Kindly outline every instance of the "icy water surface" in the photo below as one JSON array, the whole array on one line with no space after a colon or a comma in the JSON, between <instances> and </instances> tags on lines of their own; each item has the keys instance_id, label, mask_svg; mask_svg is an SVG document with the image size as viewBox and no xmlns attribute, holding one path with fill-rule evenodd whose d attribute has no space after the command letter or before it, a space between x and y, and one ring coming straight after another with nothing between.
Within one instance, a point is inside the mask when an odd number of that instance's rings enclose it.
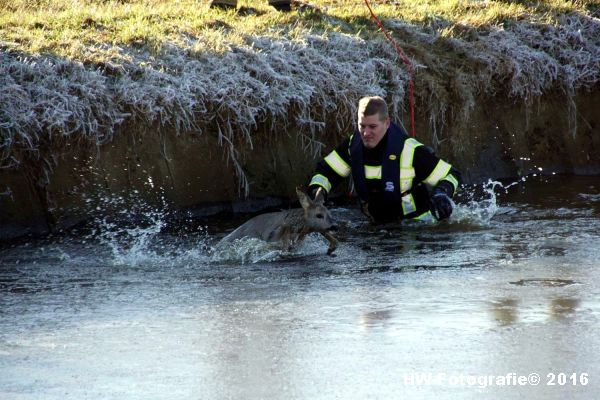
<instances>
[{"instance_id":1,"label":"icy water surface","mask_svg":"<svg viewBox=\"0 0 600 400\"><path fill-rule=\"evenodd\" d=\"M477 197L464 196L450 222L434 226L368 226L351 205L332 209L342 227L337 257L326 257L326 241L314 236L293 253L283 253L255 240L237 244L233 249L216 253L210 248L235 225L230 221L212 221L187 229L169 229L168 217L158 211L142 212L143 219L130 226L99 220L91 230L76 231L64 236L6 245L0 249L0 399L483 399L593 399L600 391L600 335L597 330L600 317L600 178L530 179L505 190L500 184L476 188Z\"/></svg>"}]
</instances>

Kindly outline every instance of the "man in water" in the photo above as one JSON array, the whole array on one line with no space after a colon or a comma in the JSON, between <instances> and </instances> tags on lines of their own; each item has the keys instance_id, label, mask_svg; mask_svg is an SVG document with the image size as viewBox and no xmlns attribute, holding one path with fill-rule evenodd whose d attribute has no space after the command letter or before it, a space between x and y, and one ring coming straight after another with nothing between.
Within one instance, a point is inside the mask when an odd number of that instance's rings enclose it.
<instances>
[{"instance_id":1,"label":"man in water","mask_svg":"<svg viewBox=\"0 0 600 400\"><path fill-rule=\"evenodd\" d=\"M232 9L237 8L237 0L212 0L210 6L211 8ZM268 0L269 5L273 6L276 10L281 11L291 11L291 0Z\"/></svg>"},{"instance_id":2,"label":"man in water","mask_svg":"<svg viewBox=\"0 0 600 400\"><path fill-rule=\"evenodd\" d=\"M393 222L402 219L429 220L443 220L451 215L453 208L452 198L460 185L460 173L448 163L436 156L431 149L408 137L404 130L390 120L387 104L383 98L376 96L361 98L358 107L358 129L354 134L347 138L334 150L317 164L316 171L309 184L309 193L314 194L320 186L327 194L345 178L352 174L355 189L360 200L363 213L375 223Z\"/></svg>"}]
</instances>

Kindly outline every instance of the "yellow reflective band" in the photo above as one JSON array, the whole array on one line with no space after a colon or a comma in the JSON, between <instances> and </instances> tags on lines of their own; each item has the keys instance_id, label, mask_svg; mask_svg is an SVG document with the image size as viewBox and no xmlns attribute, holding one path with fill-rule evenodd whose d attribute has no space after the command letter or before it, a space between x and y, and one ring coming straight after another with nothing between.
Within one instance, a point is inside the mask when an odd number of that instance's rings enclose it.
<instances>
[{"instance_id":1,"label":"yellow reflective band","mask_svg":"<svg viewBox=\"0 0 600 400\"><path fill-rule=\"evenodd\" d=\"M416 174L413 165L414 151L418 147L423 145L413 138L407 138L405 141L400 157L400 192L406 192L410 190L412 186L413 180ZM405 200L403 196L403 209L405 215L411 212L407 212L408 209L414 208L414 202L411 195L410 199L412 206L408 203L404 203Z\"/></svg>"},{"instance_id":2,"label":"yellow reflective band","mask_svg":"<svg viewBox=\"0 0 600 400\"><path fill-rule=\"evenodd\" d=\"M401 168L400 172L401 176L401 179L413 179L416 175L414 168Z\"/></svg>"},{"instance_id":3,"label":"yellow reflective band","mask_svg":"<svg viewBox=\"0 0 600 400\"><path fill-rule=\"evenodd\" d=\"M309 185L317 185L322 187L327 191L325 192L329 193L332 187L329 180L324 176L320 174L317 174L313 176Z\"/></svg>"},{"instance_id":4,"label":"yellow reflective band","mask_svg":"<svg viewBox=\"0 0 600 400\"><path fill-rule=\"evenodd\" d=\"M426 212L416 217L412 218L412 220L416 221L432 223L435 223L436 221L431 212L429 211Z\"/></svg>"},{"instance_id":5,"label":"yellow reflective band","mask_svg":"<svg viewBox=\"0 0 600 400\"><path fill-rule=\"evenodd\" d=\"M346 177L350 175L351 170L350 166L340 157L338 153L334 150L329 155L325 157L325 161L338 175L342 177Z\"/></svg>"},{"instance_id":6,"label":"yellow reflective band","mask_svg":"<svg viewBox=\"0 0 600 400\"><path fill-rule=\"evenodd\" d=\"M449 174L443 179L441 180L446 181L447 181L451 183L452 184L454 188L454 192L453 195L457 191L459 184L458 180L451 174Z\"/></svg>"},{"instance_id":7,"label":"yellow reflective band","mask_svg":"<svg viewBox=\"0 0 600 400\"><path fill-rule=\"evenodd\" d=\"M412 194L409 194L402 197L402 202L403 214L406 215L416 211L416 206Z\"/></svg>"},{"instance_id":8,"label":"yellow reflective band","mask_svg":"<svg viewBox=\"0 0 600 400\"><path fill-rule=\"evenodd\" d=\"M403 149L401 154L400 163L401 168L412 168L414 153L416 148L423 145L416 140L412 138L410 138L405 141Z\"/></svg>"},{"instance_id":9,"label":"yellow reflective band","mask_svg":"<svg viewBox=\"0 0 600 400\"><path fill-rule=\"evenodd\" d=\"M371 166L365 165L364 167L365 175L366 179L381 179L382 173L382 167L380 166Z\"/></svg>"},{"instance_id":10,"label":"yellow reflective band","mask_svg":"<svg viewBox=\"0 0 600 400\"><path fill-rule=\"evenodd\" d=\"M429 187L433 187L439 183L439 181L446 177L451 169L451 165L446 162L440 159L438 163L429 176L422 182Z\"/></svg>"},{"instance_id":11,"label":"yellow reflective band","mask_svg":"<svg viewBox=\"0 0 600 400\"><path fill-rule=\"evenodd\" d=\"M413 179L416 175L414 168L401 168L400 173L400 190L401 192L405 192L411 189Z\"/></svg>"}]
</instances>

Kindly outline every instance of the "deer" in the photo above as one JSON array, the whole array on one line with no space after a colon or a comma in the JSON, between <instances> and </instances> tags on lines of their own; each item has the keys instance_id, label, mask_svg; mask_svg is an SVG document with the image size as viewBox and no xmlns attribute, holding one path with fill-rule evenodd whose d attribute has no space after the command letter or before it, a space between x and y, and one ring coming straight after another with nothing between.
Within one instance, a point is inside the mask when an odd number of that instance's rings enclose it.
<instances>
[{"instance_id":1,"label":"deer","mask_svg":"<svg viewBox=\"0 0 600 400\"><path fill-rule=\"evenodd\" d=\"M256 238L268 242L276 242L284 249L290 250L297 244L301 243L307 234L314 232L320 233L329 243L327 254L331 256L337 247L338 242L331 232L337 230L337 226L334 222L329 211L325 206L322 188L317 188L314 201L302 189L297 187L296 192L302 208L298 208L259 215L250 219L226 236L218 243L217 247L235 240L245 238Z\"/></svg>"}]
</instances>

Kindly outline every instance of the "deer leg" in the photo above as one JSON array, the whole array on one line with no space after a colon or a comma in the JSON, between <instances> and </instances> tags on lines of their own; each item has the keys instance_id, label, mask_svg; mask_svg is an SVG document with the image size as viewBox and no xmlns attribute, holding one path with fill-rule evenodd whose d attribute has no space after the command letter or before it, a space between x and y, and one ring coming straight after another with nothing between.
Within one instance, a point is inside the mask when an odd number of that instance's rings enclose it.
<instances>
[{"instance_id":1,"label":"deer leg","mask_svg":"<svg viewBox=\"0 0 600 400\"><path fill-rule=\"evenodd\" d=\"M337 247L338 242L337 240L331 233L327 232L320 232L322 236L326 238L327 239L329 243L329 247L327 253L328 255L332 255L335 250Z\"/></svg>"},{"instance_id":2,"label":"deer leg","mask_svg":"<svg viewBox=\"0 0 600 400\"><path fill-rule=\"evenodd\" d=\"M294 244L291 236L289 232L285 232L281 239L282 246L282 250L289 252L293 249L293 244Z\"/></svg>"},{"instance_id":3,"label":"deer leg","mask_svg":"<svg viewBox=\"0 0 600 400\"><path fill-rule=\"evenodd\" d=\"M301 244L304 239L306 235L306 234L302 233L298 235L297 234L289 233L287 236L287 241L286 243L288 244L287 249L290 252L297 246Z\"/></svg>"}]
</instances>

